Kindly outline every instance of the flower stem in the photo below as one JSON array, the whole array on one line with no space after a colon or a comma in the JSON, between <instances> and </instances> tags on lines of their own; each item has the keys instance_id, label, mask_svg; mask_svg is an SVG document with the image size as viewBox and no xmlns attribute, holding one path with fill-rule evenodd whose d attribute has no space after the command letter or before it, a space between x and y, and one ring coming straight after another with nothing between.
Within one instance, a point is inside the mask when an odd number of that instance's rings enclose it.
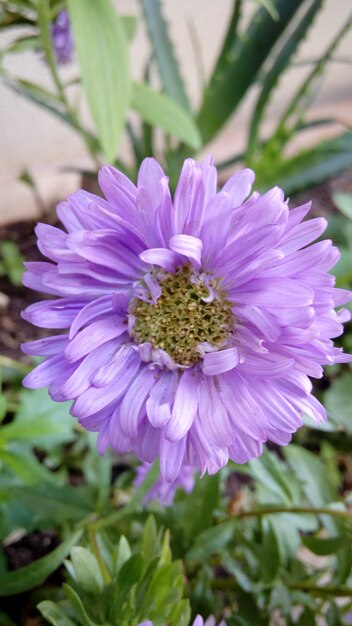
<instances>
[{"instance_id":1,"label":"flower stem","mask_svg":"<svg viewBox=\"0 0 352 626\"><path fill-rule=\"evenodd\" d=\"M50 25L50 14L49 5L47 0L43 0L39 3L38 10L38 21L42 44L48 67L57 90L57 97L64 106L73 125L82 136L85 142L89 152L94 161L96 166L100 168L100 163L97 157L97 151L94 145L94 138L84 129L79 120L76 110L71 105L67 97L57 69L51 38Z\"/></svg>"},{"instance_id":2,"label":"flower stem","mask_svg":"<svg viewBox=\"0 0 352 626\"><path fill-rule=\"evenodd\" d=\"M94 527L90 525L88 528L88 535L92 550L98 562L99 566L105 585L108 585L111 581L111 576L103 559L102 558L99 548L95 531Z\"/></svg>"},{"instance_id":3,"label":"flower stem","mask_svg":"<svg viewBox=\"0 0 352 626\"><path fill-rule=\"evenodd\" d=\"M241 519L251 517L260 517L266 515L287 513L292 514L302 514L323 515L327 515L352 520L352 511L335 509L327 507L268 507L266 508L256 509L241 512L234 516Z\"/></svg>"}]
</instances>

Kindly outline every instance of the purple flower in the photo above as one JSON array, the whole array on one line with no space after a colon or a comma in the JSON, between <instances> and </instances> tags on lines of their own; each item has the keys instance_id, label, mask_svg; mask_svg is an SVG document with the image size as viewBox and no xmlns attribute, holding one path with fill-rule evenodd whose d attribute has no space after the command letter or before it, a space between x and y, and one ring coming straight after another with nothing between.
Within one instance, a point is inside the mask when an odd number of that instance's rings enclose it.
<instances>
[{"instance_id":1,"label":"purple flower","mask_svg":"<svg viewBox=\"0 0 352 626\"><path fill-rule=\"evenodd\" d=\"M195 468L187 466L182 466L178 475L174 482L169 482L165 480L160 476L159 478L144 498L145 505L153 501L158 501L165 506L172 506L176 492L180 487L184 492L189 493L193 490L195 481L194 477L195 473ZM137 467L137 474L133 484L136 487L140 486L143 482L150 469L151 464L147 463L143 463Z\"/></svg>"},{"instance_id":2,"label":"purple flower","mask_svg":"<svg viewBox=\"0 0 352 626\"><path fill-rule=\"evenodd\" d=\"M52 43L58 65L63 65L71 62L73 57L74 45L73 35L69 15L66 9L58 13L58 15L55 21L52 25Z\"/></svg>"},{"instance_id":3,"label":"purple flower","mask_svg":"<svg viewBox=\"0 0 352 626\"><path fill-rule=\"evenodd\" d=\"M203 618L199 615L197 615L192 625L193 626L215 626L216 622L215 621L215 617L211 616L204 622ZM140 623L139 622L138 626L153 626L153 622L147 620ZM225 621L221 621L218 626L226 626L226 622Z\"/></svg>"},{"instance_id":4,"label":"purple flower","mask_svg":"<svg viewBox=\"0 0 352 626\"><path fill-rule=\"evenodd\" d=\"M351 299L351 293L334 287L335 278L327 273L340 256L329 240L310 245L326 228L325 218L302 221L310 209L309 203L289 211L282 190L276 187L264 194L250 193L255 174L248 169L237 172L217 193L217 173L210 157L200 164L191 159L186 160L172 201L167 178L155 159L145 159L139 171L137 187L122 173L109 166L102 167L99 178L106 200L80 190L58 206L57 213L67 232L42 223L37 226L38 248L51 261L28 263L24 285L59 297L30 305L22 316L35 325L67 331L23 346L26 353L46 357L23 381L30 388L47 386L54 401L74 400L71 412L87 430L98 431L98 450L103 454L109 445L121 453L135 451L140 460L150 463L160 455L161 474L166 481L174 482L184 464L213 474L226 464L229 457L240 464L261 454L263 443L269 440L284 446L302 423L303 413L320 423L326 419L325 410L313 395L309 377L321 378L324 364L352 361L352 357L333 345L332 338L341 334L350 314L346 309L333 310Z\"/></svg>"}]
</instances>

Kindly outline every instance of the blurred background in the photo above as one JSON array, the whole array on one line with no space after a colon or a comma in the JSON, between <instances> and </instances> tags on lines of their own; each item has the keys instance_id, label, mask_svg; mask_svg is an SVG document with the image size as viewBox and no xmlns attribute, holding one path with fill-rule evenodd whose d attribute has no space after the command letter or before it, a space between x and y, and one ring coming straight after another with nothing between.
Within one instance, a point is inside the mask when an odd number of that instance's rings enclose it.
<instances>
[{"instance_id":1,"label":"blurred background","mask_svg":"<svg viewBox=\"0 0 352 626\"><path fill-rule=\"evenodd\" d=\"M0 81L0 183L2 191L0 199L0 224L39 215L40 208L30 188L17 179L24 169L29 168L45 205L52 205L80 185L80 174L64 171L67 167L88 168L93 165L80 136L53 115L15 93ZM213 69L227 29L233 7L232 0L222 0L218 3L208 0L164 0L162 5L187 91L194 111L200 106L202 91ZM325 66L323 77L314 88L314 96L307 115L307 119L331 117L336 121L331 125L313 129L295 138L290 149L312 144L319 138L332 136L352 125L352 68L351 63L352 35L351 31L342 38L335 55L336 60ZM263 132L268 133L315 60L319 58L346 21L352 8L351 0L326 0L300 45L288 71L283 74L269 104ZM244 149L248 133L248 123L260 86L254 83L227 125L203 152L212 153L218 161ZM151 50L140 3L135 0L115 0L115 6L122 15L133 15L137 17L136 31L130 47L133 78L141 79ZM7 54L3 59L3 65L10 73L48 88L52 87L52 78L41 53L37 51L26 51L20 54ZM18 36L19 29L0 30L0 48L7 48ZM243 29L258 8L258 2L250 0L243 4ZM71 63L61 69L63 80L68 81L77 75L77 57ZM125 135L119 153L131 162L132 157L129 142ZM87 107L83 105L81 115L90 125ZM76 89L73 85L70 89L70 96L74 98Z\"/></svg>"}]
</instances>

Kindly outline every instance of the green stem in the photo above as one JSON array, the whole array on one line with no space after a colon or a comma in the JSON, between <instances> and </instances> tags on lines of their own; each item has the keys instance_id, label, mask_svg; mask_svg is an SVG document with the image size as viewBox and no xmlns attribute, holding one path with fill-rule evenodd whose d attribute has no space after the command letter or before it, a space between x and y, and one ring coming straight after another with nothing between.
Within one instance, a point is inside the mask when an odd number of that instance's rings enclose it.
<instances>
[{"instance_id":1,"label":"green stem","mask_svg":"<svg viewBox=\"0 0 352 626\"><path fill-rule=\"evenodd\" d=\"M111 576L103 559L102 558L99 548L96 535L95 530L93 526L88 526L88 535L92 550L98 562L99 566L105 585L109 585L111 581Z\"/></svg>"},{"instance_id":2,"label":"green stem","mask_svg":"<svg viewBox=\"0 0 352 626\"><path fill-rule=\"evenodd\" d=\"M314 585L310 583L301 582L299 583L291 583L287 585L289 589L294 590L308 591L310 593L319 596L331 595L335 597L352 597L352 588L344 585L338 586L328 585L320 586Z\"/></svg>"},{"instance_id":3,"label":"green stem","mask_svg":"<svg viewBox=\"0 0 352 626\"><path fill-rule=\"evenodd\" d=\"M347 597L352 595L352 588L344 585L339 586L327 585L321 586L302 581L303 582L291 583L285 583L285 585L289 590L296 591L306 591L319 597L329 595L336 597ZM234 591L240 588L235 578L233 577L221 577L213 579L212 583L213 589L224 591ZM258 584L258 589L271 589L273 584L263 585Z\"/></svg>"},{"instance_id":4,"label":"green stem","mask_svg":"<svg viewBox=\"0 0 352 626\"><path fill-rule=\"evenodd\" d=\"M333 509L328 507L279 507L267 507L269 508L256 509L249 511L244 511L234 516L241 519L251 517L260 517L266 515L287 513L290 514L300 514L327 515L352 520L352 511L346 510Z\"/></svg>"},{"instance_id":5,"label":"green stem","mask_svg":"<svg viewBox=\"0 0 352 626\"><path fill-rule=\"evenodd\" d=\"M51 38L50 25L50 12L49 5L47 0L43 0L39 3L38 10L38 21L42 45L46 59L52 78L57 90L57 97L65 107L68 115L70 116L72 123L82 136L86 144L90 154L99 169L100 163L96 153L96 148L94 144L94 140L86 130L82 126L79 120L77 112L71 105L67 97L57 69Z\"/></svg>"},{"instance_id":6,"label":"green stem","mask_svg":"<svg viewBox=\"0 0 352 626\"><path fill-rule=\"evenodd\" d=\"M121 519L126 516L133 514L141 503L145 496L155 483L159 476L159 462L155 461L145 478L145 479L141 485L136 491L129 502L121 509L112 513L101 519L96 521L95 526L96 529L112 526Z\"/></svg>"}]
</instances>

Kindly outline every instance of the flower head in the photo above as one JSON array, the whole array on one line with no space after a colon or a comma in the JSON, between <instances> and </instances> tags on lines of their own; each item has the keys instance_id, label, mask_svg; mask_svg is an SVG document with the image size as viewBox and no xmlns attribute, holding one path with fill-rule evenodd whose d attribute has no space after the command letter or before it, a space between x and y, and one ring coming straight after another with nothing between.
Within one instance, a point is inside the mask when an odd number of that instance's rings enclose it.
<instances>
[{"instance_id":1,"label":"flower head","mask_svg":"<svg viewBox=\"0 0 352 626\"><path fill-rule=\"evenodd\" d=\"M187 466L182 466L178 475L174 482L167 482L161 475L147 494L144 499L145 504L148 504L153 501L158 501L165 506L172 506L176 492L180 487L184 492L189 493L194 489L195 477L194 479L195 472L194 468ZM143 463L137 467L137 474L134 483L134 487L139 487L143 482L151 467L151 464L147 463Z\"/></svg>"},{"instance_id":2,"label":"flower head","mask_svg":"<svg viewBox=\"0 0 352 626\"><path fill-rule=\"evenodd\" d=\"M67 10L61 10L52 26L52 42L57 62L60 66L71 62L73 57L74 43L70 19Z\"/></svg>"},{"instance_id":3,"label":"flower head","mask_svg":"<svg viewBox=\"0 0 352 626\"><path fill-rule=\"evenodd\" d=\"M334 287L334 277L327 273L340 256L329 240L312 244L326 229L326 219L319 218L303 221L310 208L310 203L290 210L280 188L273 188L262 196L250 190L255 176L248 168L233 175L218 193L216 169L209 158L200 164L190 158L185 161L173 200L165 173L154 159L145 159L140 169L136 186L124 175L108 165L101 170L99 178L106 200L80 190L56 209L67 232L44 224L37 225L38 247L51 262L28 263L24 284L58 297L29 306L22 315L33 324L66 332L24 345L25 353L45 356L45 360L24 379L27 387L47 386L54 401L74 400L71 412L87 430L98 431L98 450L103 454L109 445L121 453L134 451L141 460L150 464L159 455L162 478L174 483L183 465L214 473L226 464L229 457L239 464L259 455L267 439L285 446L302 423L303 413L320 423L327 418L324 409L314 397L309 377L322 377L322 365L352 360L331 339L341 334L350 314L345 309L333 310L351 299L351 293Z\"/></svg>"}]
</instances>

